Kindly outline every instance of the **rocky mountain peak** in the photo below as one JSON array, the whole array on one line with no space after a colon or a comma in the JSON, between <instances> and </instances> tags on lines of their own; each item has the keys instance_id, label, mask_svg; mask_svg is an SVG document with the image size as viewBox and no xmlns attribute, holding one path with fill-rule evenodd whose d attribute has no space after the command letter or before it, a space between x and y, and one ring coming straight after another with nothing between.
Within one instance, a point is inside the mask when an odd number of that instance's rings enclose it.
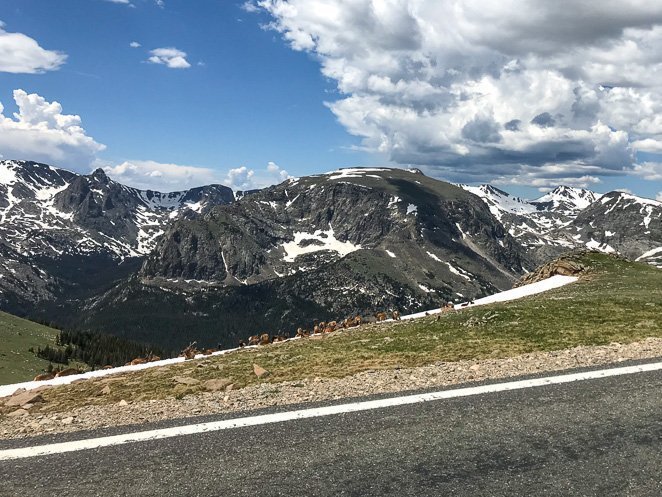
<instances>
[{"instance_id":1,"label":"rocky mountain peak","mask_svg":"<svg viewBox=\"0 0 662 497\"><path fill-rule=\"evenodd\" d=\"M110 180L105 171L101 168L97 168L91 173L90 177L98 182L99 182L103 184L107 184Z\"/></svg>"},{"instance_id":2,"label":"rocky mountain peak","mask_svg":"<svg viewBox=\"0 0 662 497\"><path fill-rule=\"evenodd\" d=\"M562 185L532 202L541 209L552 210L573 211L577 212L589 206L601 197L601 195L587 189L571 187Z\"/></svg>"}]
</instances>

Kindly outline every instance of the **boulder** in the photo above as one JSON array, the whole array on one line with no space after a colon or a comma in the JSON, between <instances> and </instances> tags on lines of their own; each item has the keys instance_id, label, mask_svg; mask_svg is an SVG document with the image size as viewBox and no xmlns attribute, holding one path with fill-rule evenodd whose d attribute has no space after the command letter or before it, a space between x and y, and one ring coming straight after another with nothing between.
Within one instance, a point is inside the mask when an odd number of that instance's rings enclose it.
<instances>
[{"instance_id":1,"label":"boulder","mask_svg":"<svg viewBox=\"0 0 662 497\"><path fill-rule=\"evenodd\" d=\"M206 390L214 392L224 390L232 384L231 380L224 378L217 378L213 379L206 380L203 384L203 386Z\"/></svg>"},{"instance_id":2,"label":"boulder","mask_svg":"<svg viewBox=\"0 0 662 497\"><path fill-rule=\"evenodd\" d=\"M29 413L26 409L22 409L22 408L11 412L6 416L11 417L20 417L29 415Z\"/></svg>"},{"instance_id":3,"label":"boulder","mask_svg":"<svg viewBox=\"0 0 662 497\"><path fill-rule=\"evenodd\" d=\"M265 369L257 364L253 363L253 368L254 372L258 378L262 378L267 376L271 373Z\"/></svg>"},{"instance_id":4,"label":"boulder","mask_svg":"<svg viewBox=\"0 0 662 497\"><path fill-rule=\"evenodd\" d=\"M33 404L38 403L44 401L40 393L32 391L28 391L16 394L11 397L5 402L5 406L9 407L14 406L21 406L27 404Z\"/></svg>"},{"instance_id":5,"label":"boulder","mask_svg":"<svg viewBox=\"0 0 662 497\"><path fill-rule=\"evenodd\" d=\"M200 380L194 378L183 376L178 376L173 378L173 381L179 384L188 385L196 385L200 383Z\"/></svg>"}]
</instances>

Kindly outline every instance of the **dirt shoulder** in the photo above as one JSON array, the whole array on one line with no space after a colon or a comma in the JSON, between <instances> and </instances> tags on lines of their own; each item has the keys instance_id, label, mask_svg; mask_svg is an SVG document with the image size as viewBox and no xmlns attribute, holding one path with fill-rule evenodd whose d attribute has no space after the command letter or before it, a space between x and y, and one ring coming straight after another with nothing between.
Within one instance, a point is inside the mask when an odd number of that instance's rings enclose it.
<instances>
[{"instance_id":1,"label":"dirt shoulder","mask_svg":"<svg viewBox=\"0 0 662 497\"><path fill-rule=\"evenodd\" d=\"M509 358L442 362L420 367L365 371L342 378L327 378L313 377L302 380L273 383L264 382L236 390L219 383L217 391L199 392L178 398L138 401L121 401L113 404L85 406L53 413L46 405L42 406L37 402L25 409L17 405L15 410L1 418L0 438L6 439L27 437L51 433L71 432L105 427L133 425L156 421L214 414L249 411L266 407L308 403L328 400L349 399L375 394L391 393L446 386L490 379L501 379L542 372L555 372L576 368L611 364L629 360L662 357L662 338L649 338L629 344L614 343L604 346L584 346L560 351L528 353ZM113 383L124 379L109 377L102 382L112 391ZM186 384L187 378L178 378Z\"/></svg>"}]
</instances>

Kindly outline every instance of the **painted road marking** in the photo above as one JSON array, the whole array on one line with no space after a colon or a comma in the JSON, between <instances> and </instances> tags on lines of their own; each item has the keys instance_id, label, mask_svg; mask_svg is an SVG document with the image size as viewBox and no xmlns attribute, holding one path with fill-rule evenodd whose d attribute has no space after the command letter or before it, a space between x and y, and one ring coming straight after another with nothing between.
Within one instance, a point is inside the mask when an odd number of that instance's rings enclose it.
<instances>
[{"instance_id":1,"label":"painted road marking","mask_svg":"<svg viewBox=\"0 0 662 497\"><path fill-rule=\"evenodd\" d=\"M368 401L364 401L324 407L261 415L139 432L82 440L13 449L0 450L0 461L58 454L169 438L253 426L370 410L462 397L524 389L543 386L662 370L662 362L656 363L537 378L418 394Z\"/></svg>"}]
</instances>

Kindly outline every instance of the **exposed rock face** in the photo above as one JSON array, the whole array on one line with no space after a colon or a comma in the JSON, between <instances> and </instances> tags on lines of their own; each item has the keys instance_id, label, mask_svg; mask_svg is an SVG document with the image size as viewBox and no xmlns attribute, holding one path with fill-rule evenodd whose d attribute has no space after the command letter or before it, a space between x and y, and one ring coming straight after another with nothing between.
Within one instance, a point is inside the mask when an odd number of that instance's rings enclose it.
<instances>
[{"instance_id":1,"label":"exposed rock face","mask_svg":"<svg viewBox=\"0 0 662 497\"><path fill-rule=\"evenodd\" d=\"M115 279L125 277L134 272L138 263L129 261L140 259L151 250L167 224L188 212L204 212L214 204L234 202L234 195L228 187L214 185L166 194L127 187L113 181L100 169L89 175L80 175L47 165L24 161L0 161L0 307L25 315L35 302L56 300L63 296L70 298L84 292L88 297L93 288L105 287Z\"/></svg>"},{"instance_id":2,"label":"exposed rock face","mask_svg":"<svg viewBox=\"0 0 662 497\"><path fill-rule=\"evenodd\" d=\"M439 276L448 283L456 282L464 287L474 280L489 279L497 287L509 287L513 279L523 272L524 257L520 248L480 201L453 186L408 171L386 169L364 172L342 172L293 180L254 194L228 206L218 207L194 219L182 219L171 226L143 266L142 277L202 280L228 285L249 284L316 269L356 251L379 251L383 254L391 254L393 273L400 271L412 275L410 284L422 291L418 284L434 286L435 282L424 275L426 271ZM480 285L473 281L475 293L481 291Z\"/></svg>"},{"instance_id":3,"label":"exposed rock face","mask_svg":"<svg viewBox=\"0 0 662 497\"><path fill-rule=\"evenodd\" d=\"M515 285L516 287L526 285L547 279L555 275L572 276L577 276L586 270L585 266L579 262L581 255L587 253L584 251L578 251L574 253L560 258L539 267L536 271L527 274L521 278L519 282Z\"/></svg>"}]
</instances>

